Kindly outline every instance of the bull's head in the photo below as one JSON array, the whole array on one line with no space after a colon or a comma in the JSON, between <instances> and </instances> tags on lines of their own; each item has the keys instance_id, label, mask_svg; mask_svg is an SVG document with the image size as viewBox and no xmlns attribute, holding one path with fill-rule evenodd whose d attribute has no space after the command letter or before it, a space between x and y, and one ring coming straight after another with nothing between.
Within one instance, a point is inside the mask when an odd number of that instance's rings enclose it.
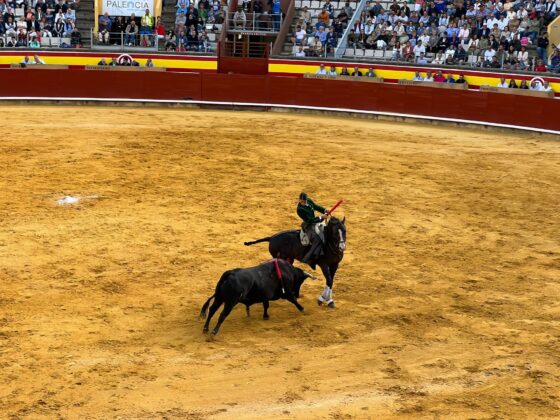
<instances>
[{"instance_id":1,"label":"bull's head","mask_svg":"<svg viewBox=\"0 0 560 420\"><path fill-rule=\"evenodd\" d=\"M310 278L315 280L318 278L313 275L299 268L293 266L294 278L293 293L296 298L298 298L300 293L300 290L301 286L305 280L305 279Z\"/></svg>"}]
</instances>

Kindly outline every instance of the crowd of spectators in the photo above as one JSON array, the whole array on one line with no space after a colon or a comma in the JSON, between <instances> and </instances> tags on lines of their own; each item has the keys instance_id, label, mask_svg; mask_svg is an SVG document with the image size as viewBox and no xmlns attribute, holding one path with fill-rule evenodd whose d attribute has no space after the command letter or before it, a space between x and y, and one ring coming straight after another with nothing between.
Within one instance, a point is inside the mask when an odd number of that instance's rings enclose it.
<instances>
[{"instance_id":1,"label":"crowd of spectators","mask_svg":"<svg viewBox=\"0 0 560 420\"><path fill-rule=\"evenodd\" d=\"M75 24L76 18L76 3L68 0L0 0L0 46L11 47L39 48L43 45L52 45L52 38L65 38L70 40L59 45L63 47L82 47L82 41L81 34ZM22 13L15 14L20 8Z\"/></svg>"},{"instance_id":2,"label":"crowd of spectators","mask_svg":"<svg viewBox=\"0 0 560 420\"><path fill-rule=\"evenodd\" d=\"M547 58L548 39L545 27L557 16L556 0L517 0L513 1L451 0L415 0L414 4L399 3L395 0L385 9L379 1L370 1L348 32L348 48L390 51L393 60L410 62L455 65L470 64L478 67L511 69L509 70L560 71L560 59L557 52ZM292 37L293 53L297 57L322 55L332 53L344 29L354 13L348 3L336 14L330 0L325 0L316 25L310 25L312 17L305 6L302 11L303 15ZM536 49L536 56L528 52Z\"/></svg>"},{"instance_id":3,"label":"crowd of spectators","mask_svg":"<svg viewBox=\"0 0 560 420\"><path fill-rule=\"evenodd\" d=\"M344 5L337 10L331 0L325 0L325 1L317 17L313 16L308 7L304 6L300 13L300 17L297 23L296 28L291 38L293 55L297 57L309 56L314 57L321 56L332 55L350 20L355 12L348 1ZM341 2L337 2L338 7ZM314 23L315 18L318 20Z\"/></svg>"},{"instance_id":4,"label":"crowd of spectators","mask_svg":"<svg viewBox=\"0 0 560 420\"><path fill-rule=\"evenodd\" d=\"M348 45L355 48L392 50L392 59L397 60L424 63L427 53L435 53L434 64L460 65L469 63L478 67L501 68L516 70L528 70L546 63L546 47L548 43L545 27L557 16L556 0L520 0L500 2L475 0L433 1L418 0L410 7L405 3L400 4L394 0L387 11L382 7L380 1L370 2L360 17L355 23L349 34ZM531 46L540 46L536 60L529 55L527 48Z\"/></svg>"},{"instance_id":5,"label":"crowd of spectators","mask_svg":"<svg viewBox=\"0 0 560 420\"><path fill-rule=\"evenodd\" d=\"M161 17L154 18L147 9L141 18L132 15L128 17L119 16L113 17L106 13L99 17L98 28L98 39L100 43L118 45L149 47L155 46L159 40L163 43L165 50L181 52L189 51L198 52L210 52L212 48L205 28L207 24L221 24L225 21L226 4L220 0L201 0L196 4L187 0L178 0L176 7L175 20L172 28L165 28Z\"/></svg>"}]
</instances>

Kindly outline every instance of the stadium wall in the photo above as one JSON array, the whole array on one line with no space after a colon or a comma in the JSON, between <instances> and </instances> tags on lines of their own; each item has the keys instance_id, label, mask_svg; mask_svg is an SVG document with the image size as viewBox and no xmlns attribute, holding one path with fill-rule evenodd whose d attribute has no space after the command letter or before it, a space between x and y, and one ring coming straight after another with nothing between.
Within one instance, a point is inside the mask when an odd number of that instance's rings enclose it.
<instances>
[{"instance_id":1,"label":"stadium wall","mask_svg":"<svg viewBox=\"0 0 560 420\"><path fill-rule=\"evenodd\" d=\"M549 130L560 134L560 101L552 98L535 97L469 90L451 90L426 86L363 82L350 80L289 77L208 73L200 72L147 72L143 71L53 70L37 67L24 69L14 68L0 70L1 79L11 81L0 88L0 96L5 99L30 98L130 99L143 100L189 101L228 105L234 104L267 107L278 105L302 108L330 109L431 118L445 119L457 122L469 122L531 128L536 131Z\"/></svg>"}]
</instances>

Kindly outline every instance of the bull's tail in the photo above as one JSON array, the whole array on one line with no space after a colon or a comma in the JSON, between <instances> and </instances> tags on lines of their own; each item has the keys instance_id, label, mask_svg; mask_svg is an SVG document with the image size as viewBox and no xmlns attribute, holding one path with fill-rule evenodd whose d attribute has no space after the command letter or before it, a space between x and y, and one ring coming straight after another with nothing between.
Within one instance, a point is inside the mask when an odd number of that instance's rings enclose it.
<instances>
[{"instance_id":1,"label":"bull's tail","mask_svg":"<svg viewBox=\"0 0 560 420\"><path fill-rule=\"evenodd\" d=\"M230 275L231 271L232 270L227 270L229 271L224 272L220 278L216 286L216 288L214 294L210 297L206 301L201 309L200 316L200 318L205 319L207 315L207 311L211 302L216 296L219 292L219 289L224 280Z\"/></svg>"},{"instance_id":2,"label":"bull's tail","mask_svg":"<svg viewBox=\"0 0 560 420\"><path fill-rule=\"evenodd\" d=\"M205 319L207 315L207 311L212 299L215 298L215 294L214 294L206 301L201 309L200 316L201 319Z\"/></svg>"},{"instance_id":3,"label":"bull's tail","mask_svg":"<svg viewBox=\"0 0 560 420\"><path fill-rule=\"evenodd\" d=\"M272 237L267 237L259 239L258 239L254 241L244 242L245 247L246 246L250 246L258 243L265 242L269 242L271 238Z\"/></svg>"}]
</instances>

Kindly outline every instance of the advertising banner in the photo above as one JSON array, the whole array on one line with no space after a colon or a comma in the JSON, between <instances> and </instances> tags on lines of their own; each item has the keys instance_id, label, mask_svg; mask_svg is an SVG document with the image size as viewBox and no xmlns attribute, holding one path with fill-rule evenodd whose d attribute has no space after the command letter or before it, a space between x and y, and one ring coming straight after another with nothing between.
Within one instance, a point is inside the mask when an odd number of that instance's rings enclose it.
<instances>
[{"instance_id":1,"label":"advertising banner","mask_svg":"<svg viewBox=\"0 0 560 420\"><path fill-rule=\"evenodd\" d=\"M108 12L110 17L119 16L129 17L134 13L136 17L140 17L145 14L146 9L150 9L150 14L154 15L154 0L102 0L102 14Z\"/></svg>"}]
</instances>

